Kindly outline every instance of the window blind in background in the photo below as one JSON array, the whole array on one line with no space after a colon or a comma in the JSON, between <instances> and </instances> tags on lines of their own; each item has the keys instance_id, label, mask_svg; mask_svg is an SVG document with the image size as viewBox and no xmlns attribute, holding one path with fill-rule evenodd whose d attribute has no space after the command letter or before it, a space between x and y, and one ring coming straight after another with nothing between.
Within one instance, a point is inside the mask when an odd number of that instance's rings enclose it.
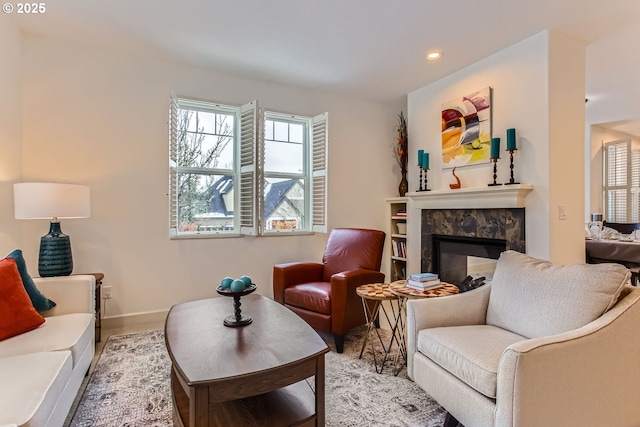
<instances>
[{"instance_id":1,"label":"window blind in background","mask_svg":"<svg viewBox=\"0 0 640 427\"><path fill-rule=\"evenodd\" d=\"M632 149L631 139L624 139L603 143L603 160L604 164L603 171L603 194L605 217L605 221L626 223L631 222L640 222L640 151Z\"/></svg>"}]
</instances>

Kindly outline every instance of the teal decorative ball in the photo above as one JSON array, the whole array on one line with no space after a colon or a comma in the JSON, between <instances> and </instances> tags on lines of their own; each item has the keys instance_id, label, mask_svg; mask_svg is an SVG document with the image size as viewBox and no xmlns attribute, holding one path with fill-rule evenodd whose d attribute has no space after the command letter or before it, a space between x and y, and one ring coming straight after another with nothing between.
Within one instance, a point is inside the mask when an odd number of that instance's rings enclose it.
<instances>
[{"instance_id":1,"label":"teal decorative ball","mask_svg":"<svg viewBox=\"0 0 640 427\"><path fill-rule=\"evenodd\" d=\"M252 284L252 280L249 276L245 275L243 275L238 279L243 281L246 287L251 285Z\"/></svg>"},{"instance_id":2,"label":"teal decorative ball","mask_svg":"<svg viewBox=\"0 0 640 427\"><path fill-rule=\"evenodd\" d=\"M233 278L227 276L221 280L220 285L221 289L228 289L233 281Z\"/></svg>"},{"instance_id":3,"label":"teal decorative ball","mask_svg":"<svg viewBox=\"0 0 640 427\"><path fill-rule=\"evenodd\" d=\"M235 279L237 280L233 280L230 285L230 290L233 292L240 292L244 290L245 288L245 282L239 279Z\"/></svg>"}]
</instances>

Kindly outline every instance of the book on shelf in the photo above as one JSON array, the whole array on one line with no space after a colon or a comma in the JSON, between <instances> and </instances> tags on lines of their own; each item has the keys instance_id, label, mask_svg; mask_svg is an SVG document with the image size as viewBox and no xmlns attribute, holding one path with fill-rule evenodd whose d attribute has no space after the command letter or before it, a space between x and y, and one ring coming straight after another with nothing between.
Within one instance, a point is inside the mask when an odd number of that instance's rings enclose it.
<instances>
[{"instance_id":1,"label":"book on shelf","mask_svg":"<svg viewBox=\"0 0 640 427\"><path fill-rule=\"evenodd\" d=\"M439 278L438 274L434 273L420 273L418 274L414 274L410 275L410 279L415 281L424 282L435 280L439 279Z\"/></svg>"},{"instance_id":2,"label":"book on shelf","mask_svg":"<svg viewBox=\"0 0 640 427\"><path fill-rule=\"evenodd\" d=\"M393 255L397 257L407 258L406 257L406 243L403 241L401 241L393 239L392 242Z\"/></svg>"},{"instance_id":3,"label":"book on shelf","mask_svg":"<svg viewBox=\"0 0 640 427\"><path fill-rule=\"evenodd\" d=\"M396 214L396 216L402 217L406 217L407 215L407 214L406 210L399 210Z\"/></svg>"},{"instance_id":4,"label":"book on shelf","mask_svg":"<svg viewBox=\"0 0 640 427\"><path fill-rule=\"evenodd\" d=\"M427 282L423 282L415 281L410 279L406 281L405 286L421 290L424 290L440 286L441 285L441 281L439 279L433 280Z\"/></svg>"},{"instance_id":5,"label":"book on shelf","mask_svg":"<svg viewBox=\"0 0 640 427\"><path fill-rule=\"evenodd\" d=\"M394 263L395 275L398 280L404 279L405 278L406 268L405 262L396 260Z\"/></svg>"}]
</instances>

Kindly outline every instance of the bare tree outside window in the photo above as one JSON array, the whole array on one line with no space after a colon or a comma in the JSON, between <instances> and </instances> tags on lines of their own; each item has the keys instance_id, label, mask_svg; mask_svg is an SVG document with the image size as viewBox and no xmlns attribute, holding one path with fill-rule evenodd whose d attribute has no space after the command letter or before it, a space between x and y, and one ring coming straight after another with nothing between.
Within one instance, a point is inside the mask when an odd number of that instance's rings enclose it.
<instances>
[{"instance_id":1,"label":"bare tree outside window","mask_svg":"<svg viewBox=\"0 0 640 427\"><path fill-rule=\"evenodd\" d=\"M222 155L225 149L233 141L233 116L216 113L185 109L180 109L178 117L178 154L177 158L178 170L178 211L179 231L197 231L199 227L198 216L209 212L214 193L211 188L220 177L219 168L230 169L230 165L222 163Z\"/></svg>"},{"instance_id":2,"label":"bare tree outside window","mask_svg":"<svg viewBox=\"0 0 640 427\"><path fill-rule=\"evenodd\" d=\"M169 234L172 239L191 238L230 237L292 231L326 232L328 114L324 113L314 117L305 117L266 111L259 108L256 99L240 107L172 96L169 111Z\"/></svg>"}]
</instances>

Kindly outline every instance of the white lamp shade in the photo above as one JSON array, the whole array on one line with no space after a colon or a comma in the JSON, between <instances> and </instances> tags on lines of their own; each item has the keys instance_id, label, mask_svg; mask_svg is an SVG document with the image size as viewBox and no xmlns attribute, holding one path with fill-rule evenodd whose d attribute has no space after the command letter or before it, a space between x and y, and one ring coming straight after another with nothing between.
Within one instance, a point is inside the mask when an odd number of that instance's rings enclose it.
<instances>
[{"instance_id":1,"label":"white lamp shade","mask_svg":"<svg viewBox=\"0 0 640 427\"><path fill-rule=\"evenodd\" d=\"M90 191L88 186L71 184L51 183L15 183L14 188L14 210L16 219L41 219L64 218L86 218L90 216Z\"/></svg>"}]
</instances>

